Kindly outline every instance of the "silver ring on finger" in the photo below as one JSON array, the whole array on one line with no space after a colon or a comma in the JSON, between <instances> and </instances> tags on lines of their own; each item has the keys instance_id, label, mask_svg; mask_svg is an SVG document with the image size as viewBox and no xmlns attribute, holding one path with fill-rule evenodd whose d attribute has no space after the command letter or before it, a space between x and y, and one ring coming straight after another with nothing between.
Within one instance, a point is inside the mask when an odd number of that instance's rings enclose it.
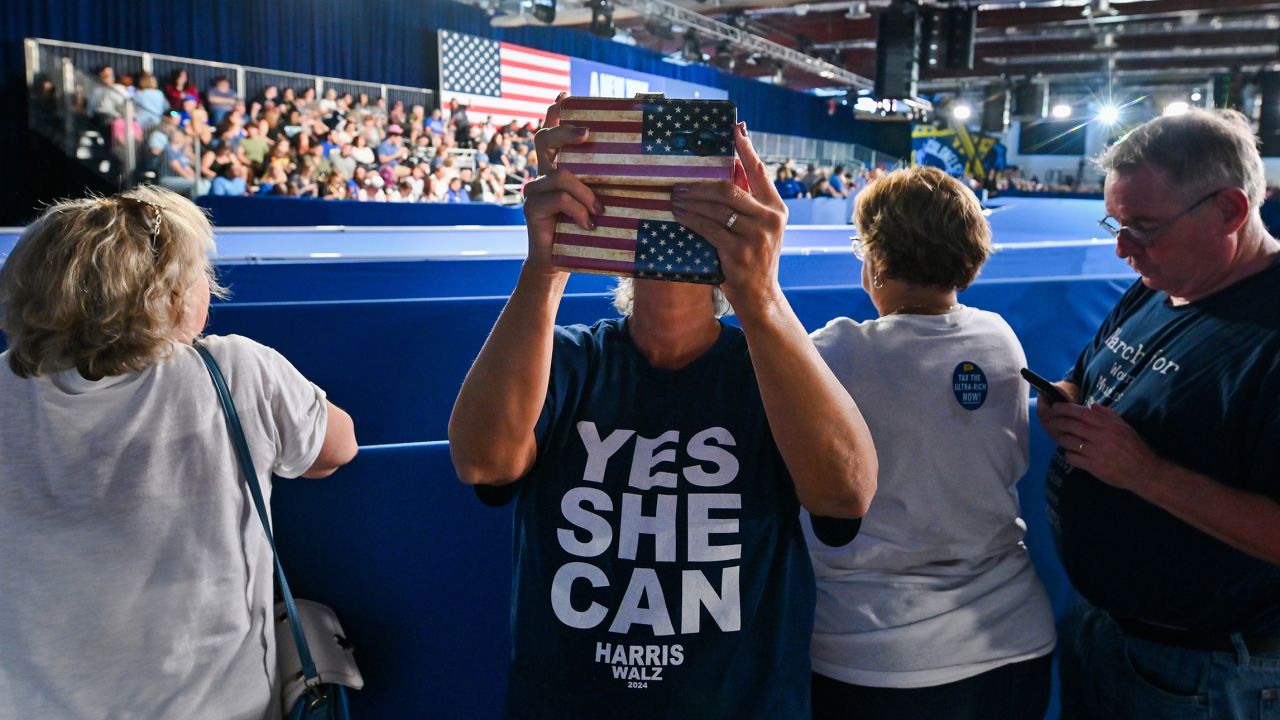
<instances>
[{"instance_id":1,"label":"silver ring on finger","mask_svg":"<svg viewBox=\"0 0 1280 720\"><path fill-rule=\"evenodd\" d=\"M736 222L739 217L739 213L736 211L731 211L731 214L728 218L724 223L724 229L731 230L733 226Z\"/></svg>"},{"instance_id":2,"label":"silver ring on finger","mask_svg":"<svg viewBox=\"0 0 1280 720\"><path fill-rule=\"evenodd\" d=\"M1083 452L1085 448L1086 442L1085 440L1081 440L1081 441L1078 448L1078 452Z\"/></svg>"}]
</instances>

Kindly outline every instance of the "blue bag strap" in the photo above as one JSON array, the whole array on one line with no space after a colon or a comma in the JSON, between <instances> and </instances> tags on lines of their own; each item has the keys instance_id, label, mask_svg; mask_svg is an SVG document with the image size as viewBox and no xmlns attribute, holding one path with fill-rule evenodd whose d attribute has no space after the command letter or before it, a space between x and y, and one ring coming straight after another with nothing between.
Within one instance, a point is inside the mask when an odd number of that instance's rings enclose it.
<instances>
[{"instance_id":1,"label":"blue bag strap","mask_svg":"<svg viewBox=\"0 0 1280 720\"><path fill-rule=\"evenodd\" d=\"M229 432L238 456L240 467L244 475L267 539L272 550L276 573L280 583L282 595L307 686L312 687L319 683L319 677L297 614L296 606L277 552L267 513L266 507L247 442L233 400L218 364L206 348L196 342L194 346L204 362L217 391Z\"/></svg>"}]
</instances>

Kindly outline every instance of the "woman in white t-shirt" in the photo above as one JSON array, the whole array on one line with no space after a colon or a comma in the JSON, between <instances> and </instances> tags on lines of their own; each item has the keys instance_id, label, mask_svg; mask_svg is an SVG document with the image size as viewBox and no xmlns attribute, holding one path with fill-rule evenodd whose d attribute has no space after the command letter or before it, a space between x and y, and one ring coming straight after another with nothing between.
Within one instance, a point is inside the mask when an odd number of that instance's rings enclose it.
<instances>
[{"instance_id":1,"label":"woman in white t-shirt","mask_svg":"<svg viewBox=\"0 0 1280 720\"><path fill-rule=\"evenodd\" d=\"M917 167L893 173L862 190L857 199L855 252L863 261L862 282L880 317L862 323L839 317L812 335L818 350L858 404L872 431L880 462L878 493L859 530L845 522L806 517L805 526L817 581L818 597L812 646L814 718L969 720L1040 720L1047 706L1055 634L1050 603L1024 547L1016 484L1028 465L1028 388L1018 375L1026 360L1018 339L999 315L958 304L957 292L970 285L990 252L990 231L976 197L961 183L935 168Z\"/></svg>"},{"instance_id":2,"label":"woman in white t-shirt","mask_svg":"<svg viewBox=\"0 0 1280 720\"><path fill-rule=\"evenodd\" d=\"M114 197L65 201L51 207L25 231L0 271L0 323L11 345L0 359L0 627L0 716L48 720L133 717L259 720L281 716L274 638L272 556L248 493L212 382L193 345L206 323L211 293L220 294L207 254L213 247L212 229L200 209L177 193L145 186ZM219 362L232 392L264 493L270 499L271 475L323 477L350 460L357 450L351 419L274 350L237 335L200 340Z\"/></svg>"}]
</instances>

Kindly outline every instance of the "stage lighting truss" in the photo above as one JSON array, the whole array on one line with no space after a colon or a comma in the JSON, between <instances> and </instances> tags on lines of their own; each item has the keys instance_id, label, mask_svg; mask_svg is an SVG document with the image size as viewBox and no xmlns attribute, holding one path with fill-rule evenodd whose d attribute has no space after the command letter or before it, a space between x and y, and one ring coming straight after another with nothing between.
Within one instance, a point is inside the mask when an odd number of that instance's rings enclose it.
<instances>
[{"instance_id":1,"label":"stage lighting truss","mask_svg":"<svg viewBox=\"0 0 1280 720\"><path fill-rule=\"evenodd\" d=\"M685 44L687 50L690 34L697 38L727 42L734 51L774 59L780 67L789 66L826 79L832 83L858 89L874 89L873 81L832 63L784 46L750 32L663 0L612 0L614 5L630 9L653 21L659 20L688 28ZM905 102L911 107L927 110L932 108L930 103L921 99L911 99Z\"/></svg>"}]
</instances>

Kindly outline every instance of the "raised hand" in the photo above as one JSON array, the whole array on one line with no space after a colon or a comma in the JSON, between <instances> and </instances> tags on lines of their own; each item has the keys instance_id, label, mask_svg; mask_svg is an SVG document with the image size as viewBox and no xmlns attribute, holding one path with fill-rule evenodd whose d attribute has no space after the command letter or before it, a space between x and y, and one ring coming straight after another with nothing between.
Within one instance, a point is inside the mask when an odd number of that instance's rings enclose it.
<instances>
[{"instance_id":1,"label":"raised hand","mask_svg":"<svg viewBox=\"0 0 1280 720\"><path fill-rule=\"evenodd\" d=\"M562 215L586 229L591 230L597 226L591 216L603 213L604 207L589 188L568 171L554 168L559 148L588 141L589 133L587 128L559 124L560 102L566 96L562 92L548 109L546 126L535 134L535 143L541 176L525 185L524 214L527 222L529 239L528 263L535 268L552 273L560 273L550 263L556 224Z\"/></svg>"},{"instance_id":2,"label":"raised hand","mask_svg":"<svg viewBox=\"0 0 1280 720\"><path fill-rule=\"evenodd\" d=\"M741 176L745 177L749 190L731 181L677 184L673 193L673 212L679 222L699 234L716 247L725 277L722 290L739 313L749 313L765 307L781 293L777 278L779 258L788 210L768 177L764 166L747 137L745 123L738 123L735 134L735 142L741 162Z\"/></svg>"}]
</instances>

